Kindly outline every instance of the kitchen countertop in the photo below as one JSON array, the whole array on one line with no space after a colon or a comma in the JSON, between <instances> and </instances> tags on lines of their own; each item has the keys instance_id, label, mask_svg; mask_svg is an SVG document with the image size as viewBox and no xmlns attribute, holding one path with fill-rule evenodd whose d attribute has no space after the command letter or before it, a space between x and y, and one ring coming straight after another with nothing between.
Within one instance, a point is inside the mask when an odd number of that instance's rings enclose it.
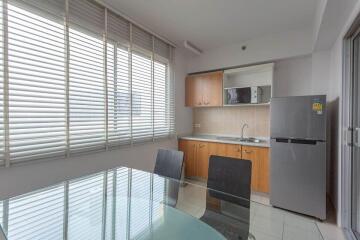
<instances>
[{"instance_id":1,"label":"kitchen countertop","mask_svg":"<svg viewBox=\"0 0 360 240\"><path fill-rule=\"evenodd\" d=\"M203 141L210 142L224 143L231 144L238 144L246 146L266 147L270 147L270 139L265 137L256 137L257 139L261 139L261 142L257 143L253 142L237 141L228 140L222 139L217 139L220 137L234 137L239 138L239 136L232 136L205 134L197 135L191 135L179 136L178 139L189 140Z\"/></svg>"}]
</instances>

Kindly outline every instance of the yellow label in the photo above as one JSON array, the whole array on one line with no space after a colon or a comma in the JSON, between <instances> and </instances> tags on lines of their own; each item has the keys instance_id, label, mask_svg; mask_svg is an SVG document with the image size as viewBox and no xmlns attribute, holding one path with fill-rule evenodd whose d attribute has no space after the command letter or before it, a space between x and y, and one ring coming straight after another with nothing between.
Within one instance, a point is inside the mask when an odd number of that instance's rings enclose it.
<instances>
[{"instance_id":1,"label":"yellow label","mask_svg":"<svg viewBox=\"0 0 360 240\"><path fill-rule=\"evenodd\" d=\"M322 111L323 105L320 103L313 103L312 107L313 111L320 112Z\"/></svg>"}]
</instances>

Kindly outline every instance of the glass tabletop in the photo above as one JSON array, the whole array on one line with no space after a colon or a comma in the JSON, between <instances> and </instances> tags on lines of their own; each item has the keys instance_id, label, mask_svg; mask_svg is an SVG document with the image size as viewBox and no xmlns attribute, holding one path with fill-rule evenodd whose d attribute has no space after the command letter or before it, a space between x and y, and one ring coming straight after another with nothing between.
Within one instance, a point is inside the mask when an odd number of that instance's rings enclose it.
<instances>
[{"instance_id":1,"label":"glass tabletop","mask_svg":"<svg viewBox=\"0 0 360 240\"><path fill-rule=\"evenodd\" d=\"M282 239L296 239L323 240L315 221L302 216L296 215L242 198L207 188L205 183L201 184L190 181L179 181L139 170L124 167L121 167L70 180L32 192L0 201L0 219L2 234L0 239L17 240L55 240L59 239L94 240L149 239L207 239L211 240L234 239L267 239L271 240Z\"/></svg>"}]
</instances>

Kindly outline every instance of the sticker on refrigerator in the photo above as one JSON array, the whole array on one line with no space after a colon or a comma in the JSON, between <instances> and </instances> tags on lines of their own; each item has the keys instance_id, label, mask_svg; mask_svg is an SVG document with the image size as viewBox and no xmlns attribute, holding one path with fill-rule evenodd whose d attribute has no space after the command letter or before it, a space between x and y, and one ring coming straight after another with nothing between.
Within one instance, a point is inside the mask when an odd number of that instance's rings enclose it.
<instances>
[{"instance_id":1,"label":"sticker on refrigerator","mask_svg":"<svg viewBox=\"0 0 360 240\"><path fill-rule=\"evenodd\" d=\"M312 109L315 113L316 111L316 114L320 115L323 114L323 104L319 102L314 102L312 105Z\"/></svg>"}]
</instances>

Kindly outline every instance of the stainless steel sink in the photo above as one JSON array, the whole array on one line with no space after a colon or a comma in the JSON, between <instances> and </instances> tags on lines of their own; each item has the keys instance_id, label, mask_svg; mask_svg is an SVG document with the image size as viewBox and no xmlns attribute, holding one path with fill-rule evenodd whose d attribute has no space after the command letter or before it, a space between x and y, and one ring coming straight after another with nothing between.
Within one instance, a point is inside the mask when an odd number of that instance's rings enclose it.
<instances>
[{"instance_id":1,"label":"stainless steel sink","mask_svg":"<svg viewBox=\"0 0 360 240\"><path fill-rule=\"evenodd\" d=\"M236 141L237 142L241 141L241 138L233 137L222 137L220 136L215 138L218 140L231 141Z\"/></svg>"},{"instance_id":2,"label":"stainless steel sink","mask_svg":"<svg viewBox=\"0 0 360 240\"><path fill-rule=\"evenodd\" d=\"M248 138L241 138L240 141L245 142L255 143L259 143L263 140L259 139L250 137Z\"/></svg>"},{"instance_id":3,"label":"stainless steel sink","mask_svg":"<svg viewBox=\"0 0 360 240\"><path fill-rule=\"evenodd\" d=\"M228 141L241 142L258 143L262 142L262 140L260 139L249 137L250 138L245 138L229 137L219 137L221 136L215 138L218 140Z\"/></svg>"}]
</instances>

